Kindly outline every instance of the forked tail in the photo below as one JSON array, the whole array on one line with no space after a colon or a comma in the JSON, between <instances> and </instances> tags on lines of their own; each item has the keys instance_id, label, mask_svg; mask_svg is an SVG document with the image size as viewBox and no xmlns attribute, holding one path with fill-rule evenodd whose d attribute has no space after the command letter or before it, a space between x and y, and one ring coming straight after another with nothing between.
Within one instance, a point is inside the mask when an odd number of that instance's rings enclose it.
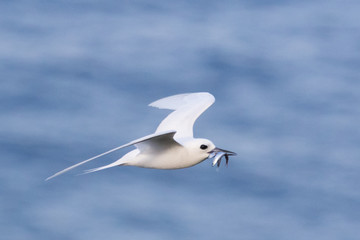
<instances>
[{"instance_id":1,"label":"forked tail","mask_svg":"<svg viewBox=\"0 0 360 240\"><path fill-rule=\"evenodd\" d=\"M137 149L134 150L128 153L118 160L114 162L107 165L92 169L86 170L80 175L85 174L91 173L102 170L117 166L130 165L131 165L131 161L134 160L134 159L139 152L139 150Z\"/></svg>"},{"instance_id":2,"label":"forked tail","mask_svg":"<svg viewBox=\"0 0 360 240\"><path fill-rule=\"evenodd\" d=\"M81 175L91 173L102 170L113 167L118 166L125 165L125 163L118 163L118 161L117 161L113 163L111 163L111 164L96 168L85 170L84 171L82 174L79 175Z\"/></svg>"}]
</instances>

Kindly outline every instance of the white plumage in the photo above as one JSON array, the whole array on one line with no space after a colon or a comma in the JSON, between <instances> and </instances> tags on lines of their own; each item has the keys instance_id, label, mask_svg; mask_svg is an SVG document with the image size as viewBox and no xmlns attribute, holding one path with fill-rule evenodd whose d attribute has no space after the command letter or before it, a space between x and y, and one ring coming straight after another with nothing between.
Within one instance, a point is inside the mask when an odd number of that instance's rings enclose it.
<instances>
[{"instance_id":1,"label":"white plumage","mask_svg":"<svg viewBox=\"0 0 360 240\"><path fill-rule=\"evenodd\" d=\"M133 145L137 148L129 152L118 160L108 165L93 169L87 170L84 173L89 173L116 166L125 165L161 169L176 169L190 167L199 163L211 156L212 157L220 153L213 164L220 163L222 155L228 159L228 155L235 155L235 153L217 148L210 140L193 138L193 125L197 118L209 107L214 103L215 99L210 93L202 92L196 93L180 94L160 99L150 104L150 106L162 109L167 109L174 110L160 124L154 133L108 151L69 167L47 178L46 181L85 163L117 150Z\"/></svg>"}]
</instances>

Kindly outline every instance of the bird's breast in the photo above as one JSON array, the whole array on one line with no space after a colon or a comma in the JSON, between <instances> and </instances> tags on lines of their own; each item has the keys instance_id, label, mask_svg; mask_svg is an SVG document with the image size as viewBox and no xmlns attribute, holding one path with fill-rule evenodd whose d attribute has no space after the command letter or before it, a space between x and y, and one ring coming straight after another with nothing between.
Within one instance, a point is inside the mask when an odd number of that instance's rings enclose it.
<instances>
[{"instance_id":1,"label":"bird's breast","mask_svg":"<svg viewBox=\"0 0 360 240\"><path fill-rule=\"evenodd\" d=\"M173 149L159 153L155 154L145 154L139 153L135 159L127 164L128 165L147 168L164 169L178 169L190 167L195 165L203 161L205 159L196 159L191 156L186 150L187 149L180 148L176 149Z\"/></svg>"}]
</instances>

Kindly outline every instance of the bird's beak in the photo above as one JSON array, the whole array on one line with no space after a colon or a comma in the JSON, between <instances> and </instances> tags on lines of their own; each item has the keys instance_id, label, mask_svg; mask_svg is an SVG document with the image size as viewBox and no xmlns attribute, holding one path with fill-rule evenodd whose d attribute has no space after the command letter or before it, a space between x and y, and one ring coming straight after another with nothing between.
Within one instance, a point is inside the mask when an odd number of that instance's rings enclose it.
<instances>
[{"instance_id":1,"label":"bird's beak","mask_svg":"<svg viewBox=\"0 0 360 240\"><path fill-rule=\"evenodd\" d=\"M231 155L235 155L233 156L238 155L234 152L230 151L219 148L215 147L217 148L215 148L211 151L208 153L213 154L215 153L215 155L220 152L222 152L228 154L229 156Z\"/></svg>"},{"instance_id":2,"label":"bird's beak","mask_svg":"<svg viewBox=\"0 0 360 240\"><path fill-rule=\"evenodd\" d=\"M222 149L216 147L211 151L207 153L209 153L209 157L207 158L214 158L212 165L213 166L215 166L217 163L217 167L219 167L221 162L222 157L225 156L226 162L226 166L228 165L229 157L229 156L233 156L238 155L234 152Z\"/></svg>"}]
</instances>

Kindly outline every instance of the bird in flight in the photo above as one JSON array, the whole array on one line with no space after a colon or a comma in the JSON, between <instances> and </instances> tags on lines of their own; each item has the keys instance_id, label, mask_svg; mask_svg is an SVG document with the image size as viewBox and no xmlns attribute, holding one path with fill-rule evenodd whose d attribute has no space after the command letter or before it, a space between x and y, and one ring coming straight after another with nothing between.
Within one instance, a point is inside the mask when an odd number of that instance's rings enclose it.
<instances>
[{"instance_id":1,"label":"bird in flight","mask_svg":"<svg viewBox=\"0 0 360 240\"><path fill-rule=\"evenodd\" d=\"M197 118L209 107L215 102L214 96L206 92L179 94L163 98L149 104L149 106L165 109L173 110L160 124L154 133L130 142L71 166L50 176L45 180L49 180L83 164L110 153L123 148L134 145L136 149L132 150L116 161L108 165L84 171L84 173L90 173L117 166L134 166L146 168L163 169L179 169L193 166L209 158L214 158L213 162L213 166L220 166L221 159L225 157L227 166L230 155L236 155L236 153L218 148L210 140L202 138L193 138L193 126Z\"/></svg>"}]
</instances>

